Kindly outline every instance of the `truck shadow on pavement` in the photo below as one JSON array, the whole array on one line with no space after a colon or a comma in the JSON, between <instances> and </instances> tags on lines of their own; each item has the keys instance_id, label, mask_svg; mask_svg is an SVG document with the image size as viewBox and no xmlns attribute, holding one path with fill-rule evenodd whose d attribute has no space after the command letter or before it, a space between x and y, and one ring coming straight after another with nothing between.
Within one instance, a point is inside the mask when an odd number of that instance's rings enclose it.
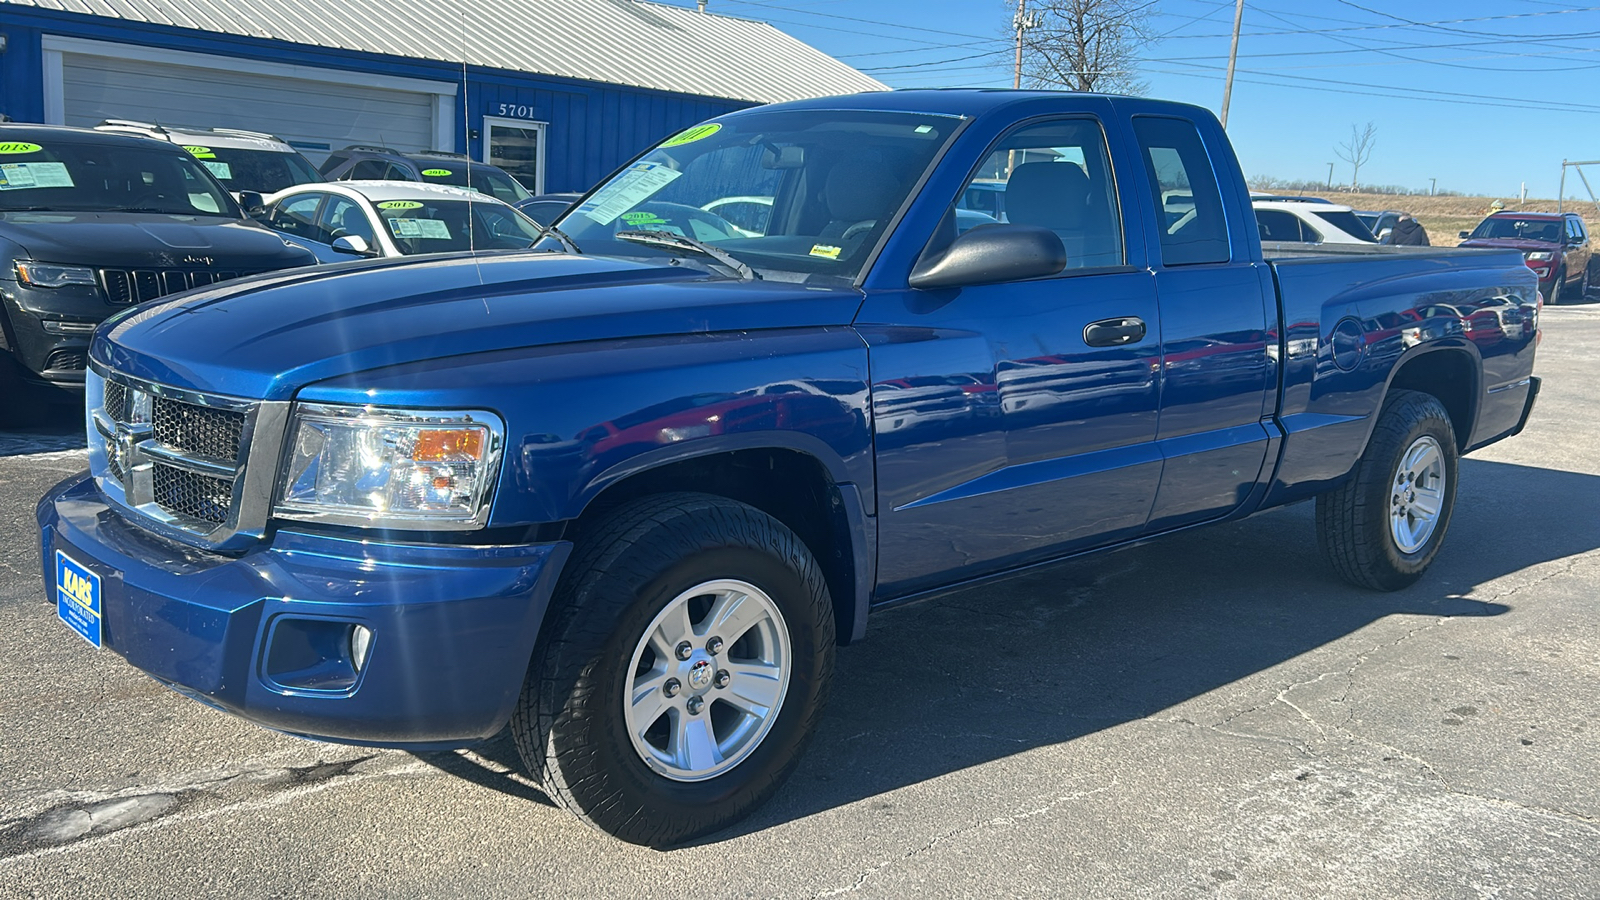
<instances>
[{"instance_id":1,"label":"truck shadow on pavement","mask_svg":"<svg viewBox=\"0 0 1600 900\"><path fill-rule=\"evenodd\" d=\"M715 843L1036 748L1064 742L1142 718L1284 662L1392 615L1472 617L1496 616L1512 610L1480 587L1533 566L1600 548L1600 476L1467 459L1460 466L1461 487L1445 547L1424 580L1403 591L1385 595L1352 587L1339 580L1317 550L1312 504L1305 504L1239 522L1194 530L1130 550L1083 559L1009 581L874 615L866 642L840 652L829 708L798 770L774 800L745 822L698 843ZM449 770L479 783L513 783L452 765ZM1537 594L1522 594L1521 602L1537 602ZM514 765L515 749L501 764Z\"/></svg>"}]
</instances>

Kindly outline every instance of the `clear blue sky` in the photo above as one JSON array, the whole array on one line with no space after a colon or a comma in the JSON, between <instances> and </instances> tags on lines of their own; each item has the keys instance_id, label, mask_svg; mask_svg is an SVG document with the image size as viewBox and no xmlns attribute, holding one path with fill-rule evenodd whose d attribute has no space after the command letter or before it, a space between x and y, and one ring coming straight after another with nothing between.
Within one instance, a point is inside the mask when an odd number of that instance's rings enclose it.
<instances>
[{"instance_id":1,"label":"clear blue sky","mask_svg":"<svg viewBox=\"0 0 1600 900\"><path fill-rule=\"evenodd\" d=\"M1555 197L1563 159L1600 159L1600 1L1504 0L1247 0L1228 130L1248 174L1323 180L1335 161L1334 181L1349 181L1350 169L1332 151L1356 123L1377 126L1377 148L1361 172L1361 182L1425 188L1435 176L1440 190L1513 197L1525 180L1530 197ZM1000 0L709 0L710 11L764 20L896 87L1012 85L1011 4ZM1154 0L1150 25L1166 37L1144 49L1140 70L1152 96L1220 108L1234 0ZM1567 195L1588 197L1569 173ZM1586 168L1591 183L1600 193L1600 166ZM694 0L667 0L690 7Z\"/></svg>"}]
</instances>

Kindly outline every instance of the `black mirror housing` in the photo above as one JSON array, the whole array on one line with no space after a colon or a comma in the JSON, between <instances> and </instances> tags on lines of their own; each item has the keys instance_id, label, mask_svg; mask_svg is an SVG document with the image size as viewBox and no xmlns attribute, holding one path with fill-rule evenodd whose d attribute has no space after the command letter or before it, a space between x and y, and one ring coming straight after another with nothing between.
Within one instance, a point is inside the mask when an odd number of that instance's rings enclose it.
<instances>
[{"instance_id":1,"label":"black mirror housing","mask_svg":"<svg viewBox=\"0 0 1600 900\"><path fill-rule=\"evenodd\" d=\"M1470 232L1462 230L1458 232L1458 237L1462 239L1466 239L1470 236Z\"/></svg>"},{"instance_id":2,"label":"black mirror housing","mask_svg":"<svg viewBox=\"0 0 1600 900\"><path fill-rule=\"evenodd\" d=\"M265 203L262 193L254 191L240 191L238 195L238 201L245 214L253 217L258 215L263 211Z\"/></svg>"},{"instance_id":3,"label":"black mirror housing","mask_svg":"<svg viewBox=\"0 0 1600 900\"><path fill-rule=\"evenodd\" d=\"M924 290L1016 281L1058 274L1065 269L1067 262L1065 249L1060 237L1050 230L1042 227L1011 224L990 224L974 228L956 238L943 252L920 259L910 275L909 283L912 288Z\"/></svg>"}]
</instances>

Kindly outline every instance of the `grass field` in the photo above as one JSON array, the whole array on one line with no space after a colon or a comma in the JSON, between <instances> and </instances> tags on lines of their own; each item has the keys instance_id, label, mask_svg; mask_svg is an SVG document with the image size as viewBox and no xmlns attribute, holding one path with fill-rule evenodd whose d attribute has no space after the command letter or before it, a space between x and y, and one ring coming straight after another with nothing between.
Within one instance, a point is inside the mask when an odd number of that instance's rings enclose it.
<instances>
[{"instance_id":1,"label":"grass field","mask_svg":"<svg viewBox=\"0 0 1600 900\"><path fill-rule=\"evenodd\" d=\"M1397 210L1412 213L1425 228L1433 246L1453 246L1459 243L1458 232L1472 230L1490 211L1495 198L1484 197L1406 196L1337 192L1318 192L1309 195L1325 197L1335 203L1348 205L1361 210ZM1506 210L1533 212L1557 212L1557 201L1529 199L1526 203L1519 203L1513 198L1500 198ZM1567 201L1565 210L1583 215L1591 234L1600 229L1600 213L1591 202Z\"/></svg>"}]
</instances>

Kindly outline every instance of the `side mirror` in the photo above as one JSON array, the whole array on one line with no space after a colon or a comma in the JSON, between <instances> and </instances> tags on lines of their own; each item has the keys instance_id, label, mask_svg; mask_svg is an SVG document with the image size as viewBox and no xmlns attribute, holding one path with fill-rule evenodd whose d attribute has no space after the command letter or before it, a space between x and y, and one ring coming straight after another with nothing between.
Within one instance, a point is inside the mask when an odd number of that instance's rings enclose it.
<instances>
[{"instance_id":1,"label":"side mirror","mask_svg":"<svg viewBox=\"0 0 1600 900\"><path fill-rule=\"evenodd\" d=\"M1035 226L1009 224L980 225L959 236L941 253L919 260L909 279L910 287L922 290L1008 282L1057 274L1066 268L1067 256L1061 239L1051 230Z\"/></svg>"},{"instance_id":2,"label":"side mirror","mask_svg":"<svg viewBox=\"0 0 1600 900\"><path fill-rule=\"evenodd\" d=\"M1470 233L1469 231L1458 231L1458 238L1465 239L1469 237Z\"/></svg>"},{"instance_id":3,"label":"side mirror","mask_svg":"<svg viewBox=\"0 0 1600 900\"><path fill-rule=\"evenodd\" d=\"M238 196L238 201L245 214L252 217L259 217L264 211L265 202L262 194L255 191L239 191Z\"/></svg>"},{"instance_id":4,"label":"side mirror","mask_svg":"<svg viewBox=\"0 0 1600 900\"><path fill-rule=\"evenodd\" d=\"M344 235L334 239L331 245L332 251L365 258L375 257L379 253L370 247L365 239L356 235Z\"/></svg>"}]
</instances>

